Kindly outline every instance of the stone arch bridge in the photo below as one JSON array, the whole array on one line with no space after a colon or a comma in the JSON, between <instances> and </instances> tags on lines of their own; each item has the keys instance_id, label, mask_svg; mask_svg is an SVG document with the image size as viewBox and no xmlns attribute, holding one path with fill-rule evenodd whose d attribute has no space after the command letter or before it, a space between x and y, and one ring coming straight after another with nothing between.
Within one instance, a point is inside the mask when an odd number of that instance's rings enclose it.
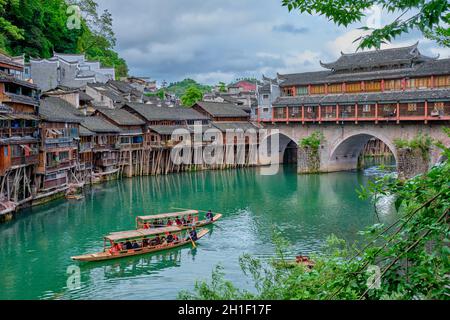
<instances>
[{"instance_id":1,"label":"stone arch bridge","mask_svg":"<svg viewBox=\"0 0 450 320\"><path fill-rule=\"evenodd\" d=\"M407 171L406 176L411 176L424 171L423 166L429 166L437 163L442 160L442 152L436 147L431 148L430 163L423 164L418 158L411 155L400 154L395 145L394 140L398 138L411 139L417 136L420 132L442 142L450 147L450 140L443 130L444 127L449 127L450 121L444 121L440 123L404 123L396 124L388 123L384 124L380 123L339 124L310 124L306 125L294 123L286 124L277 123L264 124L264 128L268 130L269 137L277 135L274 129L279 130L279 162L282 163L288 149L297 148L300 140L310 135L316 131L322 132L325 138L319 152L320 166L317 171L322 172L332 172L356 169L358 164L358 159L364 147L373 137L382 141L388 146L395 157L399 172ZM299 172L308 172L308 166L302 161L301 152L299 152L298 167Z\"/></svg>"}]
</instances>

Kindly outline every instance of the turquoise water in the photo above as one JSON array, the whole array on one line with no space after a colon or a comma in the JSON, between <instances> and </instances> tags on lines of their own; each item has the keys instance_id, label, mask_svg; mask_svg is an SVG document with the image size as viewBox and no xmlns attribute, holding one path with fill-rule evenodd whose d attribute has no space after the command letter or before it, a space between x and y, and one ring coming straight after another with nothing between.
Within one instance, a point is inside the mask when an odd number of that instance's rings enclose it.
<instances>
[{"instance_id":1,"label":"turquoise water","mask_svg":"<svg viewBox=\"0 0 450 320\"><path fill-rule=\"evenodd\" d=\"M261 176L258 169L251 169L180 174L161 177L151 177L128 179L95 186L86 194L86 198L77 202L61 200L26 211L15 220L0 226L0 299L174 299L180 290L193 288L196 280L209 279L213 268L220 263L224 267L227 278L245 287L251 286L240 270L238 260L245 252L265 259L273 256L272 231L276 226L293 245L292 256L320 251L326 238L332 233L348 240L358 240L357 231L378 221L370 203L359 200L354 190L371 178L365 173L349 172L320 175L297 175L294 167L283 167L279 174L272 176ZM92 264L75 264L70 260L71 256L101 251L103 245L102 236L110 232L134 229L135 216L139 215L174 211L174 207L190 208L216 211L224 214L223 218L199 244L197 250L187 247L163 253ZM71 290L67 288L67 268L72 265L79 266L81 273L81 288ZM380 215L380 220L388 222L393 219L390 213Z\"/></svg>"}]
</instances>

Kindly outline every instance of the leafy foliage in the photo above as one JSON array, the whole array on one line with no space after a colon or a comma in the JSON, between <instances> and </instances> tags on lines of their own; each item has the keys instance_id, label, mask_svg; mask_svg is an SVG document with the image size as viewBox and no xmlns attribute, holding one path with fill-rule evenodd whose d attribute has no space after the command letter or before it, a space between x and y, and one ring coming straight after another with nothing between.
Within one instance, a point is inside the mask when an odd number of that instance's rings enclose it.
<instances>
[{"instance_id":1,"label":"leafy foliage","mask_svg":"<svg viewBox=\"0 0 450 320\"><path fill-rule=\"evenodd\" d=\"M296 299L339 299L344 300L367 299L375 300L382 299L448 299L450 294L448 288L448 275L450 271L449 256L449 237L450 231L448 220L450 209L450 165L448 161L433 168L426 174L404 182L387 176L378 179L359 191L361 199L380 200L379 196L372 198L374 194L396 198L395 205L400 218L394 223L388 226L376 224L359 233L364 239L363 245L354 244L350 245L334 236L329 237L326 248L322 253L311 257L317 263L311 271L300 265L289 266L283 255L287 248L285 243L275 241L278 249L277 260L266 262L244 255L241 260L241 269L254 280L255 292L239 289L230 282L225 280L223 270L214 270L212 283L203 282L197 283L193 292L180 292L179 299L277 299L281 300ZM439 143L446 158L450 160L450 150ZM450 128L445 131L450 135Z\"/></svg>"},{"instance_id":2,"label":"leafy foliage","mask_svg":"<svg viewBox=\"0 0 450 320\"><path fill-rule=\"evenodd\" d=\"M54 52L65 53L85 53L90 60L98 60L106 67L115 67L117 76L126 76L129 71L125 61L113 50L116 42L112 28L112 16L106 11L99 15L97 11L98 7L94 0L73 0L69 1L59 0L0 0L0 48L9 54L16 55L24 54L28 57L41 58L50 58ZM82 15L80 29L68 29L67 24L69 16L67 9L70 4L79 5Z\"/></svg>"},{"instance_id":3,"label":"leafy foliage","mask_svg":"<svg viewBox=\"0 0 450 320\"><path fill-rule=\"evenodd\" d=\"M202 93L211 92L212 87L205 85L200 84L195 81L195 80L188 78L178 82L170 83L168 87L167 88L167 92L168 92L175 95L179 97L183 96L190 87L195 87L201 91Z\"/></svg>"},{"instance_id":4,"label":"leafy foliage","mask_svg":"<svg viewBox=\"0 0 450 320\"><path fill-rule=\"evenodd\" d=\"M407 140L399 138L394 140L394 142L395 146L399 149L405 148L409 148L415 150L420 150L424 159L427 160L429 157L429 153L430 149L433 144L433 140L429 135L425 135L421 133L420 132L417 136L410 140Z\"/></svg>"},{"instance_id":5,"label":"leafy foliage","mask_svg":"<svg viewBox=\"0 0 450 320\"><path fill-rule=\"evenodd\" d=\"M309 136L305 138L301 139L300 144L301 147L306 148L310 148L316 150L318 150L321 144L324 140L324 136L323 133L319 131L316 131Z\"/></svg>"},{"instance_id":6,"label":"leafy foliage","mask_svg":"<svg viewBox=\"0 0 450 320\"><path fill-rule=\"evenodd\" d=\"M192 86L187 89L185 93L181 98L181 102L184 107L190 107L196 103L197 102L202 100L203 98L203 92L195 86Z\"/></svg>"},{"instance_id":7,"label":"leafy foliage","mask_svg":"<svg viewBox=\"0 0 450 320\"><path fill-rule=\"evenodd\" d=\"M450 3L446 0L399 0L395 1L385 0L282 0L282 5L287 7L289 11L297 10L301 13L316 14L322 15L339 25L347 26L356 22L361 22L366 15L365 11L375 5L390 13L400 12L398 17L392 22L380 28L370 28L365 26L361 27L362 30L369 31L369 35L356 39L355 42L360 40L359 49L370 48L380 48L381 44L392 41L395 38L414 29L421 31L425 37L434 40L440 45L448 47L450 44L449 36L450 32L449 24L450 16ZM409 13L411 13L410 17L404 18Z\"/></svg>"}]
</instances>

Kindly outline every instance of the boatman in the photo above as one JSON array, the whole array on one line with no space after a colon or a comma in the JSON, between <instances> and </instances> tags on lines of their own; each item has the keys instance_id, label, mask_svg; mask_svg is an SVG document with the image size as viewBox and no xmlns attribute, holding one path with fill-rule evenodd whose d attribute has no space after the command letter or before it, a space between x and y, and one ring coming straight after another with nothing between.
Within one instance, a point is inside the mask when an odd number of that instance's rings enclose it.
<instances>
[{"instance_id":1,"label":"boatman","mask_svg":"<svg viewBox=\"0 0 450 320\"><path fill-rule=\"evenodd\" d=\"M196 229L197 228L193 227L189 234L190 235L190 239L192 239L192 241L196 241L198 240L197 231L196 233Z\"/></svg>"},{"instance_id":2,"label":"boatman","mask_svg":"<svg viewBox=\"0 0 450 320\"><path fill-rule=\"evenodd\" d=\"M211 210L210 209L206 215L206 218L211 221L213 221L213 214Z\"/></svg>"}]
</instances>

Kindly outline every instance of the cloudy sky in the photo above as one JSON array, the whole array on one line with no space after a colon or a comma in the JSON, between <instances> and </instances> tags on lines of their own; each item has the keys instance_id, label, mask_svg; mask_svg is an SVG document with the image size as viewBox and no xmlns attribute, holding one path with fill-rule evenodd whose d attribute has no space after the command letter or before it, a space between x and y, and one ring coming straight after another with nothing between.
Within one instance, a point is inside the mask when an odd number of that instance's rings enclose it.
<instances>
[{"instance_id":1,"label":"cloudy sky","mask_svg":"<svg viewBox=\"0 0 450 320\"><path fill-rule=\"evenodd\" d=\"M347 53L354 52L357 45L352 42L361 34L356 25L347 28L338 27L323 17L304 15L294 12L289 13L286 8L281 6L281 0L97 0L101 9L107 9L112 13L114 20L114 28L117 38L117 49L122 57L126 59L130 68L130 74L138 76L148 76L159 81L165 80L171 82L190 77L202 83L213 84L222 81L228 83L240 77L261 77L261 75L273 76L277 73L289 73L320 70L319 60L326 62L332 61L338 57L341 51ZM426 54L450 58L450 51L439 47L431 41L423 39L419 33L412 33L397 40L388 46L410 45L420 40L420 50ZM389 22L394 17L382 14L381 23ZM363 23L375 23L377 18ZM371 17L377 17L375 10Z\"/></svg>"}]
</instances>

